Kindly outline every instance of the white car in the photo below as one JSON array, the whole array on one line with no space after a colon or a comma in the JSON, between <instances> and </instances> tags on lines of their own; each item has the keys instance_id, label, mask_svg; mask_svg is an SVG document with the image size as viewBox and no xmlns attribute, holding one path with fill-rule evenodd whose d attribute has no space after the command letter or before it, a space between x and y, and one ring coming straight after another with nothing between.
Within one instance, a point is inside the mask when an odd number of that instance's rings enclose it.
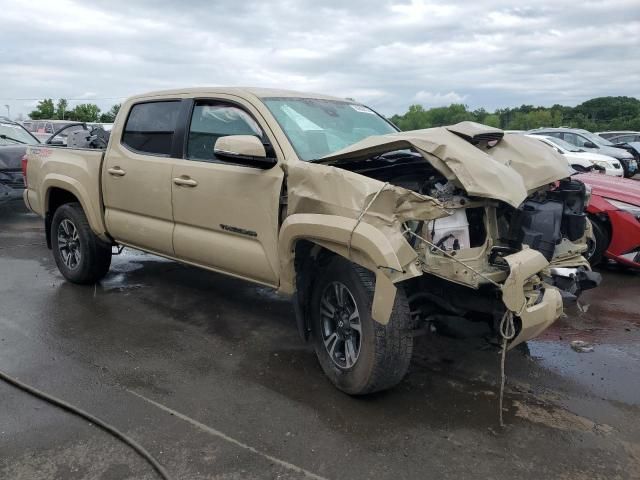
<instances>
[{"instance_id":1,"label":"white car","mask_svg":"<svg viewBox=\"0 0 640 480\"><path fill-rule=\"evenodd\" d=\"M615 158L605 155L585 151L561 139L555 137L539 135L526 135L529 137L537 139L556 149L556 151L564 156L571 167L578 171L583 172L588 171L594 166L604 170L606 175L620 177L624 177L624 170L620 162Z\"/></svg>"}]
</instances>

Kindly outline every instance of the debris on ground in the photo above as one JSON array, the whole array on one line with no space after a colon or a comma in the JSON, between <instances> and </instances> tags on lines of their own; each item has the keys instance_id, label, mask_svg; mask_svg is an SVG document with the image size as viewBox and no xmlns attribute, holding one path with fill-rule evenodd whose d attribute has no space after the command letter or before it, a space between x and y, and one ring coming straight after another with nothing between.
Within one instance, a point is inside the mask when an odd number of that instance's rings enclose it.
<instances>
[{"instance_id":1,"label":"debris on ground","mask_svg":"<svg viewBox=\"0 0 640 480\"><path fill-rule=\"evenodd\" d=\"M594 351L594 346L590 343L585 341L579 340L575 340L571 342L571 348L575 351L579 353L589 353Z\"/></svg>"}]
</instances>

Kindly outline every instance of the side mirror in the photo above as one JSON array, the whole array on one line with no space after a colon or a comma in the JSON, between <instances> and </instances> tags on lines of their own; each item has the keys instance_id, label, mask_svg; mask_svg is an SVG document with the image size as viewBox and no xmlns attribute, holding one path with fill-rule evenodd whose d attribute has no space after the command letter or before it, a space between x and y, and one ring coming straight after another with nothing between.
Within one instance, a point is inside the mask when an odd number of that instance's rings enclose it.
<instances>
[{"instance_id":1,"label":"side mirror","mask_svg":"<svg viewBox=\"0 0 640 480\"><path fill-rule=\"evenodd\" d=\"M583 146L587 148L598 148L596 144L590 141L588 141L584 143Z\"/></svg>"},{"instance_id":2,"label":"side mirror","mask_svg":"<svg viewBox=\"0 0 640 480\"><path fill-rule=\"evenodd\" d=\"M63 139L51 137L46 143L53 146L64 146L64 144Z\"/></svg>"},{"instance_id":3,"label":"side mirror","mask_svg":"<svg viewBox=\"0 0 640 480\"><path fill-rule=\"evenodd\" d=\"M217 139L214 146L214 154L218 157L231 162L256 167L256 168L267 169L271 168L277 164L277 158L267 157L263 143L255 136L249 135L229 135Z\"/></svg>"}]
</instances>

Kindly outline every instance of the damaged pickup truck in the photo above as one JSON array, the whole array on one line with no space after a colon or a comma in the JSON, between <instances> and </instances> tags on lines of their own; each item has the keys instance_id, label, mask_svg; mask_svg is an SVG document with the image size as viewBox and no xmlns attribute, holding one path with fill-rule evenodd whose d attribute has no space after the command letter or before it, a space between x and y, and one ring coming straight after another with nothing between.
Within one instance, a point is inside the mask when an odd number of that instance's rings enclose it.
<instances>
[{"instance_id":1,"label":"damaged pickup truck","mask_svg":"<svg viewBox=\"0 0 640 480\"><path fill-rule=\"evenodd\" d=\"M70 144L81 148L30 147L23 163L27 185L24 196L27 206L44 218L48 245L64 278L79 284L94 284L109 272L113 246L128 246L268 286L292 296L301 337L312 342L323 371L338 388L350 394L363 394L390 388L402 380L410 363L414 337L427 329L464 335L482 335L499 343L505 335L500 326L507 314L512 319L513 335L509 335L509 348L538 335L562 314L564 301L571 301L600 280L583 257L591 230L584 212L590 196L584 184L571 179L568 168L555 152L536 140L470 122L404 133L365 105L332 97L266 89L223 88L164 91L133 97L122 105L105 150L88 132L78 132Z\"/></svg>"}]
</instances>

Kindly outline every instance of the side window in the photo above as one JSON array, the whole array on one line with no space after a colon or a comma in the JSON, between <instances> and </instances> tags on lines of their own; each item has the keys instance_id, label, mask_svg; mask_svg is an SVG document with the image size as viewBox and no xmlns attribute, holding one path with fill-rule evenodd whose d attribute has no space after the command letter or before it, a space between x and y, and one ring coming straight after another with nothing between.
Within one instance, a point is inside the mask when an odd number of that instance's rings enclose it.
<instances>
[{"instance_id":1,"label":"side window","mask_svg":"<svg viewBox=\"0 0 640 480\"><path fill-rule=\"evenodd\" d=\"M587 140L580 136L576 134L572 133L564 133L564 140L571 144L576 146L579 147L583 147L585 142L587 141Z\"/></svg>"},{"instance_id":2,"label":"side window","mask_svg":"<svg viewBox=\"0 0 640 480\"><path fill-rule=\"evenodd\" d=\"M561 135L563 135L559 132L549 132L544 134L557 138L561 138Z\"/></svg>"},{"instance_id":3,"label":"side window","mask_svg":"<svg viewBox=\"0 0 640 480\"><path fill-rule=\"evenodd\" d=\"M49 134L53 134L54 132L53 125L50 123L46 123L45 126L45 133Z\"/></svg>"},{"instance_id":4,"label":"side window","mask_svg":"<svg viewBox=\"0 0 640 480\"><path fill-rule=\"evenodd\" d=\"M192 115L187 144L187 158L193 160L213 161L222 160L217 158L214 153L214 146L218 138L230 135L253 135L263 140L263 133L260 127L250 114L240 108L233 105L210 101L208 102L196 102Z\"/></svg>"},{"instance_id":5,"label":"side window","mask_svg":"<svg viewBox=\"0 0 640 480\"><path fill-rule=\"evenodd\" d=\"M123 144L138 152L167 156L171 155L172 142L181 101L161 101L137 104L132 107L125 125L122 140Z\"/></svg>"}]
</instances>

